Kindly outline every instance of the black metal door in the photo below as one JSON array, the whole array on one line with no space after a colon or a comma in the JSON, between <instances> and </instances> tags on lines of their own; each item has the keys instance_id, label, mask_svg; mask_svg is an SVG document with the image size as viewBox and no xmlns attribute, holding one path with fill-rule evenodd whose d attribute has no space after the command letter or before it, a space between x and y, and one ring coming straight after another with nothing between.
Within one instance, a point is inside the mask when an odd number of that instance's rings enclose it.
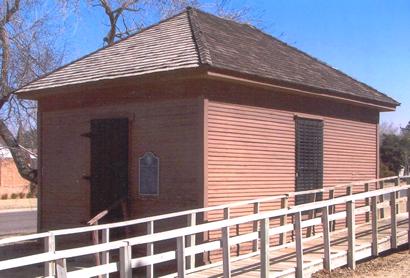
<instances>
[{"instance_id":1,"label":"black metal door","mask_svg":"<svg viewBox=\"0 0 410 278\"><path fill-rule=\"evenodd\" d=\"M296 191L303 191L323 188L323 122L319 120L308 119L304 118L296 118ZM296 204L299 204L313 201L314 194L297 196L296 200ZM321 199L323 194L316 194L316 200Z\"/></svg>"},{"instance_id":2,"label":"black metal door","mask_svg":"<svg viewBox=\"0 0 410 278\"><path fill-rule=\"evenodd\" d=\"M118 200L127 196L128 190L128 138L129 134L128 127L128 119L124 118L118 119L100 119L91 121L91 180L91 213L92 217L109 207ZM116 206L108 215L104 217L104 222L113 221L122 219L122 215L121 206Z\"/></svg>"}]
</instances>

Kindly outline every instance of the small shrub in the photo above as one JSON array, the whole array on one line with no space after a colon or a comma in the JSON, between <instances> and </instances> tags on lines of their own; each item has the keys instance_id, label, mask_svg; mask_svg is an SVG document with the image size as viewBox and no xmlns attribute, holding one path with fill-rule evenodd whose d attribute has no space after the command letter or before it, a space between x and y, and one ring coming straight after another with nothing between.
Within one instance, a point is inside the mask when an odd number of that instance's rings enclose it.
<instances>
[{"instance_id":1,"label":"small shrub","mask_svg":"<svg viewBox=\"0 0 410 278\"><path fill-rule=\"evenodd\" d=\"M20 199L21 199L25 198L26 194L22 192L21 192L18 194Z\"/></svg>"},{"instance_id":2,"label":"small shrub","mask_svg":"<svg viewBox=\"0 0 410 278\"><path fill-rule=\"evenodd\" d=\"M1 196L1 200L5 200L8 199L8 194L2 194Z\"/></svg>"},{"instance_id":3,"label":"small shrub","mask_svg":"<svg viewBox=\"0 0 410 278\"><path fill-rule=\"evenodd\" d=\"M30 185L29 193L27 194L30 194L30 197L27 198L33 198L37 196L37 186L36 184L31 182Z\"/></svg>"},{"instance_id":4,"label":"small shrub","mask_svg":"<svg viewBox=\"0 0 410 278\"><path fill-rule=\"evenodd\" d=\"M11 199L17 199L18 198L18 194L16 193L12 193L11 195Z\"/></svg>"},{"instance_id":5,"label":"small shrub","mask_svg":"<svg viewBox=\"0 0 410 278\"><path fill-rule=\"evenodd\" d=\"M36 194L32 192L28 192L30 193L27 193L26 198L36 198Z\"/></svg>"}]
</instances>

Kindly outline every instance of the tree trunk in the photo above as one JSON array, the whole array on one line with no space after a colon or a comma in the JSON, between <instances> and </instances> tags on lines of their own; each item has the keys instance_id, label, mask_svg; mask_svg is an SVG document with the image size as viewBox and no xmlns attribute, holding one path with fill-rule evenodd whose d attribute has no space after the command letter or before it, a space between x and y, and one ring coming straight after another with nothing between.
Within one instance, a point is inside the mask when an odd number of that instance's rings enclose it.
<instances>
[{"instance_id":1,"label":"tree trunk","mask_svg":"<svg viewBox=\"0 0 410 278\"><path fill-rule=\"evenodd\" d=\"M0 21L0 39L2 51L1 62L1 76L0 85L1 87L0 108L8 101L10 93L9 81L10 48L9 35L6 26L14 15L20 8L20 0L16 0L13 6L9 8L9 3L5 1L3 8L5 15ZM2 118L0 121L0 134L11 153L14 161L21 176L31 182L37 184L37 170L30 167L29 162L30 158L27 152L21 148L16 139L10 131Z\"/></svg>"},{"instance_id":2,"label":"tree trunk","mask_svg":"<svg viewBox=\"0 0 410 278\"><path fill-rule=\"evenodd\" d=\"M12 155L14 161L21 176L29 181L37 184L38 180L38 171L30 167L29 163L30 157L19 145L17 141L6 125L3 120L0 120L0 134L10 151Z\"/></svg>"}]
</instances>

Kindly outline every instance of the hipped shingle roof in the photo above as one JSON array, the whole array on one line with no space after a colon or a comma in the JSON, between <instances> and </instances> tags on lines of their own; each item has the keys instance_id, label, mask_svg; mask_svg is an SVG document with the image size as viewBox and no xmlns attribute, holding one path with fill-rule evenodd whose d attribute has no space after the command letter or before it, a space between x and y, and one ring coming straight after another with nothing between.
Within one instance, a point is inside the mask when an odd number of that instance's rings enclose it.
<instances>
[{"instance_id":1,"label":"hipped shingle roof","mask_svg":"<svg viewBox=\"0 0 410 278\"><path fill-rule=\"evenodd\" d=\"M17 93L43 90L72 85L81 85L102 80L114 79L187 68L198 68L203 66L230 71L275 81L281 81L291 85L315 88L326 91L330 94L334 93L341 94L348 98L358 97L366 100L379 102L394 106L399 104L391 98L320 61L247 24L242 24L229 20L223 19L196 9L188 8L187 10L173 17L154 25L111 46L103 48L65 66L20 88Z\"/></svg>"}]
</instances>

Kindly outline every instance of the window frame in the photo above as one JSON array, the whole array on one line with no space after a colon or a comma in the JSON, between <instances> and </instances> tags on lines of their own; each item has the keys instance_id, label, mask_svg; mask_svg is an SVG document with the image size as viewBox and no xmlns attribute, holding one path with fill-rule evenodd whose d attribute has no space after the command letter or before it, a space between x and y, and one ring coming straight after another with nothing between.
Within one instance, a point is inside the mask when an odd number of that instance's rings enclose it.
<instances>
[{"instance_id":1,"label":"window frame","mask_svg":"<svg viewBox=\"0 0 410 278\"><path fill-rule=\"evenodd\" d=\"M304 117L294 116L295 124L295 189L294 187L295 192L299 192L309 190L323 189L324 187L323 181L324 177L324 129L325 123L323 119ZM303 121L308 122L314 122L319 123L318 128L320 128L320 148L321 148L319 156L320 156L320 164L321 164L319 177L320 181L320 185L312 186L314 187L306 186L309 188L303 188L302 190L298 190L301 184L300 180L298 180L300 176L300 164L301 154L299 153L300 137L301 130L300 129L300 125L303 124ZM323 193L311 193L313 194L295 196L295 205L299 205L312 202L313 201L323 200Z\"/></svg>"}]
</instances>

